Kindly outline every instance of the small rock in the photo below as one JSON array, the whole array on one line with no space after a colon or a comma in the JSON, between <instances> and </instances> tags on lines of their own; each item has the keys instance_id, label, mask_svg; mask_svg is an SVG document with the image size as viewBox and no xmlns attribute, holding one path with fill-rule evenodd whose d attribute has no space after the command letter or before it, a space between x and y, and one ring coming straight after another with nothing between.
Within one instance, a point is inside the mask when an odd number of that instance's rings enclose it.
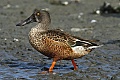
<instances>
[{"instance_id":1,"label":"small rock","mask_svg":"<svg viewBox=\"0 0 120 80\"><path fill-rule=\"evenodd\" d=\"M54 75L57 73L53 72L53 76Z\"/></svg>"},{"instance_id":2,"label":"small rock","mask_svg":"<svg viewBox=\"0 0 120 80\"><path fill-rule=\"evenodd\" d=\"M16 38L12 39L15 41L20 41Z\"/></svg>"},{"instance_id":3,"label":"small rock","mask_svg":"<svg viewBox=\"0 0 120 80\"><path fill-rule=\"evenodd\" d=\"M78 18L82 18L80 17L85 13L79 13Z\"/></svg>"},{"instance_id":4,"label":"small rock","mask_svg":"<svg viewBox=\"0 0 120 80\"><path fill-rule=\"evenodd\" d=\"M100 14L100 10L96 10L96 14Z\"/></svg>"},{"instance_id":5,"label":"small rock","mask_svg":"<svg viewBox=\"0 0 120 80\"><path fill-rule=\"evenodd\" d=\"M97 22L97 20L91 20L91 23L93 23Z\"/></svg>"},{"instance_id":6,"label":"small rock","mask_svg":"<svg viewBox=\"0 0 120 80\"><path fill-rule=\"evenodd\" d=\"M6 40L7 40L7 38L3 39Z\"/></svg>"},{"instance_id":7,"label":"small rock","mask_svg":"<svg viewBox=\"0 0 120 80\"><path fill-rule=\"evenodd\" d=\"M84 29L76 28L71 28L71 31L75 32L88 30L93 29L91 28L82 28Z\"/></svg>"},{"instance_id":8,"label":"small rock","mask_svg":"<svg viewBox=\"0 0 120 80\"><path fill-rule=\"evenodd\" d=\"M76 32L80 31L80 28L71 28L71 31Z\"/></svg>"},{"instance_id":9,"label":"small rock","mask_svg":"<svg viewBox=\"0 0 120 80\"><path fill-rule=\"evenodd\" d=\"M10 6L12 5L8 4L2 8L6 9L12 7Z\"/></svg>"},{"instance_id":10,"label":"small rock","mask_svg":"<svg viewBox=\"0 0 120 80\"><path fill-rule=\"evenodd\" d=\"M67 1L63 2L61 4L66 6L70 3Z\"/></svg>"},{"instance_id":11,"label":"small rock","mask_svg":"<svg viewBox=\"0 0 120 80\"><path fill-rule=\"evenodd\" d=\"M41 10L50 11L50 9L49 8L45 8Z\"/></svg>"}]
</instances>

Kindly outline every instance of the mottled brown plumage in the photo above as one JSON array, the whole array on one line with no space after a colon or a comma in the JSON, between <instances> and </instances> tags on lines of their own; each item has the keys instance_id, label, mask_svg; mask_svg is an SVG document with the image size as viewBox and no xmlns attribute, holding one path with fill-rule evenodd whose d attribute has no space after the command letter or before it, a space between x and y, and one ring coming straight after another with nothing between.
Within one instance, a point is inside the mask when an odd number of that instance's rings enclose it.
<instances>
[{"instance_id":1,"label":"mottled brown plumage","mask_svg":"<svg viewBox=\"0 0 120 80\"><path fill-rule=\"evenodd\" d=\"M56 62L56 61L61 60L71 60L75 70L77 69L76 63L75 63L73 59L82 57L83 56L87 54L95 48L99 47L101 47L89 40L85 40L75 36L73 36L62 31L63 30L57 29L53 30L49 29L51 20L50 17L49 13L47 11L43 10L38 10L36 9L30 17L23 21L17 24L17 26L22 26L29 23L34 22L38 22L38 24L34 27L33 27L29 33L29 40L32 46L38 51L44 55L48 57L53 58L53 61L51 67L50 66L49 71L50 73L53 69Z\"/></svg>"}]
</instances>

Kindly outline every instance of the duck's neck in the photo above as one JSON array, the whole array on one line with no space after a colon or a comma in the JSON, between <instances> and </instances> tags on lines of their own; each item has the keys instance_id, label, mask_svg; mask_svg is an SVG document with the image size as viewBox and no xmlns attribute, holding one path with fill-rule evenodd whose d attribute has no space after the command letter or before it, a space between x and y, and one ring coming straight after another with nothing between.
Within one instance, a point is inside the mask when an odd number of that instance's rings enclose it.
<instances>
[{"instance_id":1,"label":"duck's neck","mask_svg":"<svg viewBox=\"0 0 120 80\"><path fill-rule=\"evenodd\" d=\"M43 32L47 30L48 30L49 25L45 24L42 24L40 23L38 24L34 27L31 29L30 33L32 33Z\"/></svg>"},{"instance_id":2,"label":"duck's neck","mask_svg":"<svg viewBox=\"0 0 120 80\"><path fill-rule=\"evenodd\" d=\"M48 30L49 25L48 24L44 24L40 23L38 24L33 28L35 28L39 30Z\"/></svg>"}]
</instances>

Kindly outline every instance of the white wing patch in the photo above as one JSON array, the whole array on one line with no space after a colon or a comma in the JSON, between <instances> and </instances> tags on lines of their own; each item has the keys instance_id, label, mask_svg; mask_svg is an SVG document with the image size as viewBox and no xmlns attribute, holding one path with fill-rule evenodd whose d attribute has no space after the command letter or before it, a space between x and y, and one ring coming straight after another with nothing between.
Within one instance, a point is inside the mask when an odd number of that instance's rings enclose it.
<instances>
[{"instance_id":1,"label":"white wing patch","mask_svg":"<svg viewBox=\"0 0 120 80\"><path fill-rule=\"evenodd\" d=\"M75 53L79 53L86 50L85 49L83 46L74 46L76 47L72 47L72 49Z\"/></svg>"},{"instance_id":2,"label":"white wing patch","mask_svg":"<svg viewBox=\"0 0 120 80\"><path fill-rule=\"evenodd\" d=\"M102 46L104 45L100 45L98 46L91 46L87 48L85 48L82 46L78 46L72 47L72 50L76 53L80 53L86 51L88 49L94 49Z\"/></svg>"}]
</instances>

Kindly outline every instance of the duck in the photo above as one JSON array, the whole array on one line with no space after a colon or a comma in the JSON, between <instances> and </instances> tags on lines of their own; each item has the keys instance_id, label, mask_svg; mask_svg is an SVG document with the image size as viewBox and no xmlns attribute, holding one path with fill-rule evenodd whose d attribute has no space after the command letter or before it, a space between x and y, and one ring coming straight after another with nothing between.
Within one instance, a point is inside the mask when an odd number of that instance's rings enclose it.
<instances>
[{"instance_id":1,"label":"duck","mask_svg":"<svg viewBox=\"0 0 120 80\"><path fill-rule=\"evenodd\" d=\"M75 36L72 35L67 33L60 29L50 29L51 20L50 16L49 11L44 10L40 9L39 11L39 9L35 9L32 14L31 16L24 20L19 22L19 23L15 25L18 26L23 26L30 23L37 22L38 24L36 26L32 27L29 33L29 41L32 47L42 54L48 57L53 59L52 63L48 71L49 72L53 72L54 67L57 61L62 60L71 60L72 63L75 71L76 69L77 71L78 67L76 63L75 63L74 59L80 58L86 55L92 51L92 50L96 48L101 47L101 45L96 44L95 41L91 40L83 39L79 37Z\"/></svg>"}]
</instances>

